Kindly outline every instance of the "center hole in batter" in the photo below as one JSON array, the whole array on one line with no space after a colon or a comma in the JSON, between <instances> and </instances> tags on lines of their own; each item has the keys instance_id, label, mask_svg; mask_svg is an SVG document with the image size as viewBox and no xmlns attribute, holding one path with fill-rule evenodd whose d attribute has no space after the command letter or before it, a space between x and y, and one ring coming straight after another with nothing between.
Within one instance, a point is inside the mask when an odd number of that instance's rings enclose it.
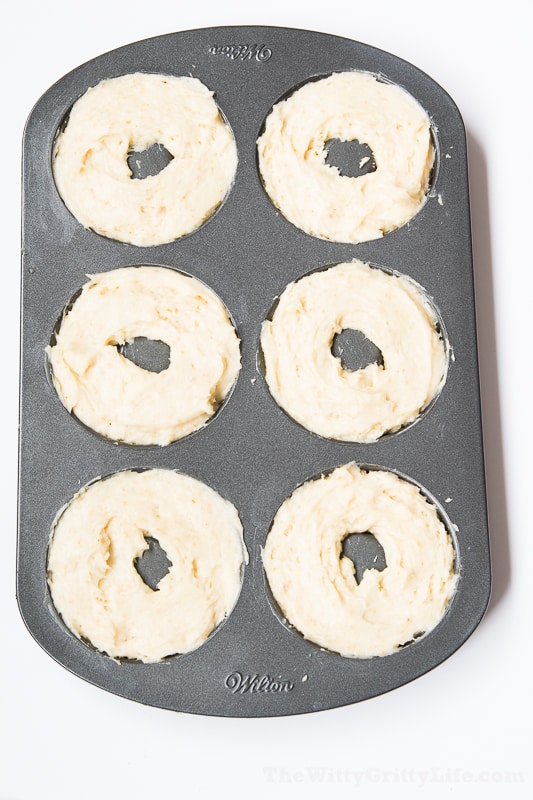
<instances>
[{"instance_id":1,"label":"center hole in batter","mask_svg":"<svg viewBox=\"0 0 533 800\"><path fill-rule=\"evenodd\" d=\"M368 144L360 142L356 139L349 141L345 141L335 138L326 141L324 145L326 152L326 165L337 168L342 176L356 178L376 171L377 167L373 152Z\"/></svg>"},{"instance_id":2,"label":"center hole in batter","mask_svg":"<svg viewBox=\"0 0 533 800\"><path fill-rule=\"evenodd\" d=\"M143 337L137 337L132 340L118 347L119 352L126 358L145 370L158 373L168 369L170 362L170 347L164 342L160 340L154 340Z\"/></svg>"},{"instance_id":3,"label":"center hole in batter","mask_svg":"<svg viewBox=\"0 0 533 800\"><path fill-rule=\"evenodd\" d=\"M348 534L344 539L342 545L341 557L349 558L355 566L355 579L358 585L362 580L366 569L375 569L382 572L387 566L384 551L381 545L375 536L369 532Z\"/></svg>"},{"instance_id":4,"label":"center hole in batter","mask_svg":"<svg viewBox=\"0 0 533 800\"><path fill-rule=\"evenodd\" d=\"M168 558L166 553L156 538L146 535L145 540L148 546L140 556L134 560L134 567L146 585L154 591L158 591L160 582L168 573L172 566L172 562Z\"/></svg>"},{"instance_id":5,"label":"center hole in batter","mask_svg":"<svg viewBox=\"0 0 533 800\"><path fill-rule=\"evenodd\" d=\"M346 328L334 336L331 347L332 354L341 361L342 369L353 372L360 370L371 364L375 363L379 366L383 366L384 363L382 354L378 347L360 331L354 329Z\"/></svg>"},{"instance_id":6,"label":"center hole in batter","mask_svg":"<svg viewBox=\"0 0 533 800\"><path fill-rule=\"evenodd\" d=\"M154 176L158 174L173 160L174 156L161 144L157 142L142 150L129 149L127 156L127 160L128 166L131 172L131 178L142 180L150 176Z\"/></svg>"}]
</instances>

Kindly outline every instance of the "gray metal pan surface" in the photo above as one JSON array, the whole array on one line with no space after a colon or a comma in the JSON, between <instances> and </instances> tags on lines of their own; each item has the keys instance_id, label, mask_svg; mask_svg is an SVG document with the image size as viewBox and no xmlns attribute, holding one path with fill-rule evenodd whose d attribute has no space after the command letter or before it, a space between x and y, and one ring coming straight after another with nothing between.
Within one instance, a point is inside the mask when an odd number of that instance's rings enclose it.
<instances>
[{"instance_id":1,"label":"gray metal pan surface","mask_svg":"<svg viewBox=\"0 0 533 800\"><path fill-rule=\"evenodd\" d=\"M440 664L465 642L482 618L491 589L478 376L465 130L457 107L443 89L421 71L395 56L355 41L308 31L267 27L244 26L211 28L175 33L132 44L100 56L72 71L47 91L34 108L25 130L23 166L22 337L18 563L18 601L25 623L38 642L54 659L82 678L118 695L159 707L198 714L251 717L299 714L354 703L399 687ZM46 579L47 546L55 515L83 485L121 469L173 468L205 482L238 507L250 556L237 606L221 627L198 650L154 664L115 661L70 634L52 606ZM277 509L299 483L349 461L395 470L425 488L448 522L456 543L459 580L453 602L434 631L389 656L367 659L346 658L321 649L281 622L267 589L260 552ZM242 343L242 369L232 395L208 426L167 447L139 447L109 442L81 425L62 406L47 375L45 350L63 308L86 281L86 274L146 263L173 267L201 279L221 297L232 316ZM371 444L351 444L323 439L301 428L276 405L263 379L258 358L260 327L275 299L290 282L318 268L356 258L409 276L424 287L440 312L453 353L445 386L431 409L415 425ZM75 99L103 79L138 71L197 76L212 91L235 136L240 161L234 186L218 212L197 231L170 244L145 249L112 241L83 228L65 207L53 182L51 156L55 133ZM256 141L269 110L278 99L309 79L343 70L365 70L406 88L430 115L437 155L430 194L422 210L407 224L379 240L353 245L318 240L295 228L277 212L262 187L256 160Z\"/></svg>"}]
</instances>

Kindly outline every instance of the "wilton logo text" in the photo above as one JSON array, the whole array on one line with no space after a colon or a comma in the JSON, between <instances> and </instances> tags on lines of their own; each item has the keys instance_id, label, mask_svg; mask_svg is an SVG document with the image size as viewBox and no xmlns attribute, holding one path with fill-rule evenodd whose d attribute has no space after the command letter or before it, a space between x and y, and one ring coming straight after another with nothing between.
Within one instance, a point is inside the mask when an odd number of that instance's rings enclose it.
<instances>
[{"instance_id":1,"label":"wilton logo text","mask_svg":"<svg viewBox=\"0 0 533 800\"><path fill-rule=\"evenodd\" d=\"M273 679L268 675L261 675L253 674L243 675L239 672L233 672L226 677L224 684L233 694L243 694L247 693L251 694L260 693L285 693L293 690L294 684L287 680Z\"/></svg>"},{"instance_id":2,"label":"wilton logo text","mask_svg":"<svg viewBox=\"0 0 533 800\"><path fill-rule=\"evenodd\" d=\"M233 60L249 61L254 59L259 62L264 62L270 60L273 51L264 44L260 45L256 44L251 45L247 44L240 45L214 45L210 46L208 52L213 55L223 55Z\"/></svg>"}]
</instances>

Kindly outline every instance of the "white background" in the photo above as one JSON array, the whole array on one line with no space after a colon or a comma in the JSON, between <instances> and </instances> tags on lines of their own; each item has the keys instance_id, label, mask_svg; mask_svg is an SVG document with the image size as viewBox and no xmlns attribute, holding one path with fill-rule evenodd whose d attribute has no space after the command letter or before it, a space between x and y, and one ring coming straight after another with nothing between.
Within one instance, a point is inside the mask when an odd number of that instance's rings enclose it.
<instances>
[{"instance_id":1,"label":"white background","mask_svg":"<svg viewBox=\"0 0 533 800\"><path fill-rule=\"evenodd\" d=\"M2 24L2 215L3 406L6 424L0 463L3 516L0 570L0 800L114 798L221 796L267 798L380 797L445 797L522 798L531 795L531 576L533 567L529 459L531 404L532 212L530 28L526 0L511 0L502 6L457 0L431 4L424 0L322 3L313 7L301 0L269 0L263 6L234 0L186 2L93 0L85 6L64 0L12 2ZM463 113L469 139L478 323L494 582L490 611L469 641L451 658L429 674L389 694L354 706L302 717L244 720L196 717L145 707L91 686L56 664L31 638L19 616L15 596L18 327L20 248L20 144L24 122L36 100L52 83L79 64L117 46L168 32L225 24L265 24L312 29L356 39L392 52L426 71L450 93Z\"/></svg>"}]
</instances>

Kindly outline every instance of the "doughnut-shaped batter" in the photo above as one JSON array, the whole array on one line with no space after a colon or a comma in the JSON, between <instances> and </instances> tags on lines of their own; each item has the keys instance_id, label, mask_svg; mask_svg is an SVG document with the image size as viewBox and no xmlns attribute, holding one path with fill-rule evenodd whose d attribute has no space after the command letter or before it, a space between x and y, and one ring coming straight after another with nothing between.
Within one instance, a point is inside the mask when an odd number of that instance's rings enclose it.
<instances>
[{"instance_id":1,"label":"doughnut-shaped batter","mask_svg":"<svg viewBox=\"0 0 533 800\"><path fill-rule=\"evenodd\" d=\"M433 506L414 485L390 472L378 470L364 471L351 462L316 480L309 480L294 491L277 512L263 552L264 567L272 593L286 619L310 641L345 656L365 658L386 655L435 627L441 619L452 597L457 579L454 569L454 549L451 539ZM382 571L367 569L358 585L353 562L342 554L342 542L350 534L371 532L383 547L387 567Z\"/></svg>"},{"instance_id":2,"label":"doughnut-shaped batter","mask_svg":"<svg viewBox=\"0 0 533 800\"><path fill-rule=\"evenodd\" d=\"M333 74L321 80L308 83L274 106L266 121L264 132L258 140L259 167L265 188L273 203L289 221L307 233L317 237L339 242L356 243L378 238L404 224L415 215L425 201L434 155L428 116L414 98L398 86L381 82L371 74L354 71ZM326 163L326 142L333 139L358 142L370 146L376 166L376 171L356 177L341 175L338 169Z\"/></svg>"},{"instance_id":3,"label":"doughnut-shaped batter","mask_svg":"<svg viewBox=\"0 0 533 800\"><path fill-rule=\"evenodd\" d=\"M170 470L154 469L141 472L123 471L89 485L78 492L58 515L53 526L48 555L48 581L54 606L67 626L77 637L87 639L99 650L112 657L154 662L170 655L187 652L198 647L233 609L240 591L242 563L248 560L242 536L242 527L235 507L202 482ZM147 536L157 539L172 564L154 591L144 582L133 564L148 547Z\"/></svg>"},{"instance_id":4,"label":"doughnut-shaped batter","mask_svg":"<svg viewBox=\"0 0 533 800\"><path fill-rule=\"evenodd\" d=\"M155 74L134 73L103 81L86 92L72 107L65 127L59 131L53 148L53 172L57 188L67 207L82 225L112 239L140 246L151 246L170 242L195 230L214 212L231 188L237 165L237 152L233 136L220 114L212 93L198 79ZM155 144L163 145L173 158L164 169L143 179L134 178L127 161L130 151L140 152Z\"/></svg>"},{"instance_id":5,"label":"doughnut-shaped batter","mask_svg":"<svg viewBox=\"0 0 533 800\"><path fill-rule=\"evenodd\" d=\"M447 347L437 331L434 311L418 285L409 279L354 260L309 275L289 285L281 295L271 321L265 321L262 326L261 343L267 384L276 401L292 418L311 431L328 438L349 441L370 442L413 421L437 394L444 381L447 367ZM382 351L383 364L372 363L357 371L343 369L341 362L331 351L334 336L345 329L359 330Z\"/></svg>"},{"instance_id":6,"label":"doughnut-shaped batter","mask_svg":"<svg viewBox=\"0 0 533 800\"><path fill-rule=\"evenodd\" d=\"M53 344L47 349L54 385L64 406L91 429L112 440L142 445L153 444L166 445L202 427L215 412L234 384L240 368L239 340L223 303L213 291L200 281L169 268L146 266L121 268L91 276L72 306L65 314ZM122 355L118 348L138 337L162 341L170 347L170 362L167 369L157 372L144 369Z\"/></svg>"}]
</instances>

